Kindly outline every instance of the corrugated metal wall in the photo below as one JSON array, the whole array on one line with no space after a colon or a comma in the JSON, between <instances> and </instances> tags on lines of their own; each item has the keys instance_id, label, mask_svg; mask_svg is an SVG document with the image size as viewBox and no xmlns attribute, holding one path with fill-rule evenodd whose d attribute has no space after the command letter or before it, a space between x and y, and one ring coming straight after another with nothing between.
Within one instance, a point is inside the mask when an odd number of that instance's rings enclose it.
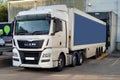
<instances>
[{"instance_id":1,"label":"corrugated metal wall","mask_svg":"<svg viewBox=\"0 0 120 80\"><path fill-rule=\"evenodd\" d=\"M84 11L85 9L85 0L23 0L19 1L10 1L8 4L8 17L9 15L8 19L9 21L13 21L14 20L14 16L20 11L27 10L34 7L47 5L60 4L65 4L70 7L75 7L76 8Z\"/></svg>"}]
</instances>

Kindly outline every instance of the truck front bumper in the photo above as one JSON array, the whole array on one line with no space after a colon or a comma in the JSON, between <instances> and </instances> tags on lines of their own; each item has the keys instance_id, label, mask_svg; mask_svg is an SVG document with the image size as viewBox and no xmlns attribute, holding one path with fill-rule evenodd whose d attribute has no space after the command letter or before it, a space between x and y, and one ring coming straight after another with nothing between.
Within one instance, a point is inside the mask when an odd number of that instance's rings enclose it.
<instances>
[{"instance_id":1,"label":"truck front bumper","mask_svg":"<svg viewBox=\"0 0 120 80\"><path fill-rule=\"evenodd\" d=\"M23 52L22 54L21 52L16 49L18 48L14 48L13 51L13 66L24 67L39 68L53 68L58 66L58 60L53 60L52 57L52 50L50 49L46 49L40 53L40 56L34 55L34 53L32 53L30 51L30 54L28 50L28 52L25 51L25 53ZM31 53L33 55L33 56L32 58ZM26 52L28 54L27 56L26 54ZM34 61L37 61L37 64L36 62ZM36 54L38 53L35 53L35 55ZM37 59L38 59L38 61L36 60Z\"/></svg>"}]
</instances>

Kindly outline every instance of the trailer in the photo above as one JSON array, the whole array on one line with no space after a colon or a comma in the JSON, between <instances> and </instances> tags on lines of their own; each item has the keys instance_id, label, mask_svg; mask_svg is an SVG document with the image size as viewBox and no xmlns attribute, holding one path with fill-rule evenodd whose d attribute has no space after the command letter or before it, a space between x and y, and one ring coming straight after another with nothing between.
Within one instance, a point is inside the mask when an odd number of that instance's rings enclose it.
<instances>
[{"instance_id":1,"label":"trailer","mask_svg":"<svg viewBox=\"0 0 120 80\"><path fill-rule=\"evenodd\" d=\"M116 50L120 48L116 46L119 44L116 43L117 39L117 23L118 25L117 21L117 17L118 17L116 13L112 12L90 12L87 14L89 14L105 22L106 22L107 28L106 26L107 31L106 38L106 44L107 52L110 53L111 53Z\"/></svg>"},{"instance_id":2,"label":"trailer","mask_svg":"<svg viewBox=\"0 0 120 80\"><path fill-rule=\"evenodd\" d=\"M29 10L20 12L16 15L14 25L13 44L13 66L15 66L27 68L53 68L58 71L60 71L65 67L63 66L72 65L70 66L82 65L83 62L85 58L88 58L94 56L98 57L99 56L104 52L106 51L106 24L102 21L87 14L77 9L73 8L69 8L65 5L54 5L50 6L46 6L33 8Z\"/></svg>"}]
</instances>

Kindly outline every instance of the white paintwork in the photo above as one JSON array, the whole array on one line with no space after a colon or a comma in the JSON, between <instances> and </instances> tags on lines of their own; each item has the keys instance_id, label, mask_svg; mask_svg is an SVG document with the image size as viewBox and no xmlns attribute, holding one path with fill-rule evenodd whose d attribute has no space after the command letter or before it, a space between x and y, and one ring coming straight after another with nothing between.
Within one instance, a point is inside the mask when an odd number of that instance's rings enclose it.
<instances>
[{"instance_id":1,"label":"white paintwork","mask_svg":"<svg viewBox=\"0 0 120 80\"><path fill-rule=\"evenodd\" d=\"M55 5L51 6L45 6L41 7L33 8L27 11L25 11L19 12L17 16L29 15L40 14L51 14L53 18L54 17L57 17L61 19L65 20L69 19L67 17L66 11L67 13L68 9L65 5Z\"/></svg>"},{"instance_id":2,"label":"white paintwork","mask_svg":"<svg viewBox=\"0 0 120 80\"><path fill-rule=\"evenodd\" d=\"M20 50L28 51L28 49L19 48L17 40L29 40L27 41L32 40L44 40L43 47L38 49L29 49L29 51L38 51L43 50L46 46L47 48L46 44L49 37L50 36L44 35L45 36L40 35L42 36L36 35L33 36L32 34L31 36L27 35L28 36L24 35L26 36L20 35L22 36L14 36L13 38L16 44L17 49Z\"/></svg>"},{"instance_id":3,"label":"white paintwork","mask_svg":"<svg viewBox=\"0 0 120 80\"><path fill-rule=\"evenodd\" d=\"M17 61L13 60L12 64L13 62L13 66L20 66L20 64L22 64L20 56L17 48L15 47L14 46L12 53L13 51L13 55L15 52L18 56L17 57L13 56L11 57L14 59L18 59L20 61Z\"/></svg>"}]
</instances>

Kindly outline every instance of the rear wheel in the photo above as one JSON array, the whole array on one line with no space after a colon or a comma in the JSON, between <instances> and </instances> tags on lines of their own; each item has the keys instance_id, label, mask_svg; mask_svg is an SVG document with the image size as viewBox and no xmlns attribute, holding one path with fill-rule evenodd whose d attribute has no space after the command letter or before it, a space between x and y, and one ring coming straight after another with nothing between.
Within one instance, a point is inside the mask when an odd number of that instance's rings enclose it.
<instances>
[{"instance_id":1,"label":"rear wheel","mask_svg":"<svg viewBox=\"0 0 120 80\"><path fill-rule=\"evenodd\" d=\"M77 63L77 59L76 54L73 54L72 57L72 62L71 66L74 67L75 67Z\"/></svg>"},{"instance_id":2,"label":"rear wheel","mask_svg":"<svg viewBox=\"0 0 120 80\"><path fill-rule=\"evenodd\" d=\"M103 47L101 47L101 54L103 54Z\"/></svg>"},{"instance_id":3,"label":"rear wheel","mask_svg":"<svg viewBox=\"0 0 120 80\"><path fill-rule=\"evenodd\" d=\"M103 48L101 46L98 51L100 57L103 53Z\"/></svg>"},{"instance_id":4,"label":"rear wheel","mask_svg":"<svg viewBox=\"0 0 120 80\"><path fill-rule=\"evenodd\" d=\"M98 58L99 56L99 51L97 47L96 52L95 58Z\"/></svg>"},{"instance_id":5,"label":"rear wheel","mask_svg":"<svg viewBox=\"0 0 120 80\"><path fill-rule=\"evenodd\" d=\"M77 65L82 65L84 60L83 55L83 53L79 53L79 55L77 59Z\"/></svg>"}]
</instances>

